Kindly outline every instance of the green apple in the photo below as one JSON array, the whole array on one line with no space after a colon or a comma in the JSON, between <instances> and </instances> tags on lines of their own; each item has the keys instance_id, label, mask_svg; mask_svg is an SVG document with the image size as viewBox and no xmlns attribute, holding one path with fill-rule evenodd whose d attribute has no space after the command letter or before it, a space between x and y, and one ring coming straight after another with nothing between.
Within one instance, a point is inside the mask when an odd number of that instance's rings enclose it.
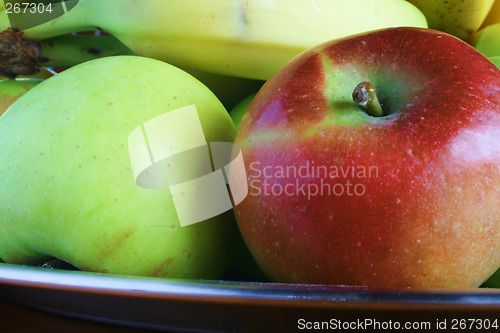
<instances>
[{"instance_id":1,"label":"green apple","mask_svg":"<svg viewBox=\"0 0 500 333\"><path fill-rule=\"evenodd\" d=\"M269 280L262 270L260 269L252 255L240 235L238 235L238 246L235 251L235 257L225 274L224 273L223 279L233 281L241 281L264 282L269 282Z\"/></svg>"},{"instance_id":2,"label":"green apple","mask_svg":"<svg viewBox=\"0 0 500 333\"><path fill-rule=\"evenodd\" d=\"M475 42L474 43L474 47L488 57L500 56L500 22L492 25L488 26L477 33Z\"/></svg>"},{"instance_id":3,"label":"green apple","mask_svg":"<svg viewBox=\"0 0 500 333\"><path fill-rule=\"evenodd\" d=\"M182 68L186 71L202 82L204 84L216 95L226 108L228 110L233 108L245 97L249 94L259 89L263 85L264 81L231 76L212 73L194 69Z\"/></svg>"},{"instance_id":4,"label":"green apple","mask_svg":"<svg viewBox=\"0 0 500 333\"><path fill-rule=\"evenodd\" d=\"M236 128L236 130L239 126L243 117L251 102L256 95L258 93L252 93L252 94L248 96L241 101L230 111L230 115Z\"/></svg>"},{"instance_id":5,"label":"green apple","mask_svg":"<svg viewBox=\"0 0 500 333\"><path fill-rule=\"evenodd\" d=\"M8 79L0 80L0 116L20 97L44 80L40 79L28 78L21 78L19 79Z\"/></svg>"},{"instance_id":6,"label":"green apple","mask_svg":"<svg viewBox=\"0 0 500 333\"><path fill-rule=\"evenodd\" d=\"M167 130L165 134L177 143L190 143L193 138L181 130L195 125L185 112L178 113L187 106L195 105L205 140L209 142L233 142L236 130L225 108L209 89L186 72L161 61L134 56L118 56L98 59L78 65L48 79L27 93L0 118L0 243L0 257L7 263L38 264L52 257L65 261L83 270L123 274L157 276L179 278L219 278L227 268L232 258L235 235L237 229L232 212L227 212L188 226L181 226L170 187L154 189L141 187L136 184L129 137L138 130L144 134L146 156L142 162L151 162L152 140L146 133L146 123L150 120L176 111L179 119L174 123L180 130ZM192 202L189 208L195 211L200 209L198 202Z\"/></svg>"},{"instance_id":7,"label":"green apple","mask_svg":"<svg viewBox=\"0 0 500 333\"><path fill-rule=\"evenodd\" d=\"M500 288L500 270L499 268L482 286L482 287L493 288Z\"/></svg>"},{"instance_id":8,"label":"green apple","mask_svg":"<svg viewBox=\"0 0 500 333\"><path fill-rule=\"evenodd\" d=\"M236 256L224 278L232 280L240 280L265 281L269 280L258 266L248 249L244 243L243 239L239 236L240 240L239 247L236 251ZM238 128L245 113L254 97L256 96L257 92L254 92L236 104L229 114L236 128Z\"/></svg>"},{"instance_id":9,"label":"green apple","mask_svg":"<svg viewBox=\"0 0 500 333\"><path fill-rule=\"evenodd\" d=\"M495 57L490 57L489 60L493 62L499 69L500 67L500 56L493 56Z\"/></svg>"}]
</instances>

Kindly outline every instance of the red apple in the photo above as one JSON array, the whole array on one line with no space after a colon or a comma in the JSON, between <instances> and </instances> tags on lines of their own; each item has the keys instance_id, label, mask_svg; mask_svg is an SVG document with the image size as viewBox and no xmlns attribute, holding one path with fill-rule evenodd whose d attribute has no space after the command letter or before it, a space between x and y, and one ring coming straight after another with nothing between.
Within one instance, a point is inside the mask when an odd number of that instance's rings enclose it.
<instances>
[{"instance_id":1,"label":"red apple","mask_svg":"<svg viewBox=\"0 0 500 333\"><path fill-rule=\"evenodd\" d=\"M300 54L273 76L260 91L249 107L237 132L236 143L243 150L250 194L235 210L241 232L256 261L272 280L282 282L363 285L378 287L419 287L430 288L477 287L489 277L500 265L500 72L484 55L458 39L442 32L415 28L391 28L329 42ZM374 100L364 107L363 92L372 99L377 95L380 105ZM365 88L356 87L364 81L373 84L375 93Z\"/></svg>"}]
</instances>

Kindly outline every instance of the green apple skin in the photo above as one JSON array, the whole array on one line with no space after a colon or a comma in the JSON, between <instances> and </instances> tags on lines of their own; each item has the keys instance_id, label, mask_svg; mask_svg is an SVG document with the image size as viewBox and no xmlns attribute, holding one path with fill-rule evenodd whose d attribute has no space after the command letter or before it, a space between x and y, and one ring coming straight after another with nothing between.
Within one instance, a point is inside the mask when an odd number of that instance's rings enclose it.
<instances>
[{"instance_id":1,"label":"green apple skin","mask_svg":"<svg viewBox=\"0 0 500 333\"><path fill-rule=\"evenodd\" d=\"M476 39L474 43L474 47L488 57L500 56L500 23L497 23L486 27L479 32Z\"/></svg>"},{"instance_id":2,"label":"green apple skin","mask_svg":"<svg viewBox=\"0 0 500 333\"><path fill-rule=\"evenodd\" d=\"M237 131L235 143L241 148L249 181L249 194L234 210L242 236L256 261L270 279L277 282L370 286L376 288L477 288L500 267L500 152L498 144L500 129L500 72L486 57L469 45L450 35L429 29L395 28L382 30L325 43L297 56L265 83L247 110ZM386 115L382 117L369 116L365 108L353 102L352 94L356 86L365 80L374 84ZM331 192L339 184L338 195Z\"/></svg>"},{"instance_id":3,"label":"green apple skin","mask_svg":"<svg viewBox=\"0 0 500 333\"><path fill-rule=\"evenodd\" d=\"M500 56L496 56L492 57L489 57L489 60L493 62L497 67L498 68L500 69Z\"/></svg>"},{"instance_id":4,"label":"green apple skin","mask_svg":"<svg viewBox=\"0 0 500 333\"><path fill-rule=\"evenodd\" d=\"M269 280L256 263L240 235L239 247L236 251L236 256L231 265L226 275L228 279L239 280L262 281L260 282L269 281ZM236 128L238 128L245 113L257 93L256 91L246 97L234 106L234 108L230 110L229 114Z\"/></svg>"},{"instance_id":5,"label":"green apple skin","mask_svg":"<svg viewBox=\"0 0 500 333\"><path fill-rule=\"evenodd\" d=\"M500 288L500 270L499 268L482 286L482 287L491 288Z\"/></svg>"},{"instance_id":6,"label":"green apple skin","mask_svg":"<svg viewBox=\"0 0 500 333\"><path fill-rule=\"evenodd\" d=\"M263 85L264 81L217 74L189 68L181 68L199 80L209 88L219 99L228 111L234 108L244 98L250 94L258 90Z\"/></svg>"},{"instance_id":7,"label":"green apple skin","mask_svg":"<svg viewBox=\"0 0 500 333\"><path fill-rule=\"evenodd\" d=\"M238 235L238 245L235 251L235 257L232 262L225 274L224 273L223 279L233 281L240 281L263 282L269 282L269 278L265 274L260 268L253 257L240 235Z\"/></svg>"},{"instance_id":8,"label":"green apple skin","mask_svg":"<svg viewBox=\"0 0 500 333\"><path fill-rule=\"evenodd\" d=\"M181 228L168 188L155 190L138 187L132 174L128 146L128 135L136 128L154 117L191 104L196 105L207 142L219 141L230 142L234 141L235 129L227 112L216 96L197 80L183 71L160 61L133 56L118 56L98 59L76 66L48 79L30 91L0 118L0 238L0 257L7 263L38 264L50 257L58 258L86 271L179 278L219 278L227 268L232 258L235 235L237 229L233 213L229 212L199 223Z\"/></svg>"},{"instance_id":9,"label":"green apple skin","mask_svg":"<svg viewBox=\"0 0 500 333\"><path fill-rule=\"evenodd\" d=\"M245 113L257 93L252 93L239 102L229 113L232 120L237 130Z\"/></svg>"},{"instance_id":10,"label":"green apple skin","mask_svg":"<svg viewBox=\"0 0 500 333\"><path fill-rule=\"evenodd\" d=\"M42 79L26 78L21 78L17 79L10 79L0 80L0 116L18 99L22 96L28 91L43 81Z\"/></svg>"}]
</instances>

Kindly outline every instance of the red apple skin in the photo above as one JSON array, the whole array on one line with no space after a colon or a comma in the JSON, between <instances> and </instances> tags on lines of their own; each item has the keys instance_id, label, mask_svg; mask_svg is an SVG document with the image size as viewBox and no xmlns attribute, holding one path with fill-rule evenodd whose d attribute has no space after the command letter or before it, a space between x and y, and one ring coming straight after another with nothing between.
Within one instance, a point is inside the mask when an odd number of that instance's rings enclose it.
<instances>
[{"instance_id":1,"label":"red apple skin","mask_svg":"<svg viewBox=\"0 0 500 333\"><path fill-rule=\"evenodd\" d=\"M372 286L379 288L450 288L479 287L500 265L500 71L481 54L460 40L441 32L412 28L391 28L323 44L299 55L279 71L265 84L251 104L240 125L235 142L242 148L249 185L249 195L235 209L240 231L257 262L271 280L279 282ZM296 170L307 163L314 166L372 168L371 176L359 174L337 177L313 177L311 169L307 177L291 175L284 179L279 176L279 167L295 166ZM384 108L394 113L384 117L371 117L350 98L356 84L366 80L374 83ZM322 195L307 197L299 188L308 184L322 185L321 180L332 187L339 183L363 184L364 195L329 195L326 187ZM266 195L263 183L277 184L276 193L290 183L296 184L294 194ZM338 77L337 84L332 84L332 77Z\"/></svg>"}]
</instances>

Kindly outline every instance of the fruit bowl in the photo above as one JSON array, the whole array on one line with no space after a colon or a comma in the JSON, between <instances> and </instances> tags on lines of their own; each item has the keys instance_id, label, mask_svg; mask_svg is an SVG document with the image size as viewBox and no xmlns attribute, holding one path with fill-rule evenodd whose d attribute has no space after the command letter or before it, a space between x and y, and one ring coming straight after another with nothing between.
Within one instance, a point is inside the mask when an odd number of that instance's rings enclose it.
<instances>
[{"instance_id":1,"label":"fruit bowl","mask_svg":"<svg viewBox=\"0 0 500 333\"><path fill-rule=\"evenodd\" d=\"M130 328L171 331L256 332L328 329L380 331L408 329L433 331L499 329L500 289L465 289L479 284L499 266L499 149L500 73L487 58L488 34L479 30L494 0L451 0L447 18L432 19L438 2L386 0L339 3L327 0L306 1L284 6L284 2L257 1L243 6L236 1L154 1L123 12L120 1L55 1L61 8L51 22L32 21L25 2L21 21L7 14L17 1L0 1L6 34L27 47L27 54L61 73L26 95L0 120L0 194L0 246L1 259L18 265L0 263L0 299L47 314ZM208 170L198 173L179 167L174 179L142 168L163 159L198 146L208 153L209 142L235 143L253 174L245 179L274 180L274 196L250 195L246 203L235 200L231 173L222 175L209 197L228 197L223 210L198 204L204 199L183 191L151 192L217 173L216 157L205 158ZM272 280L291 283L265 283L253 277L221 275L231 260L234 228L202 229L201 218L181 219L180 214L202 211L203 218L211 218L234 207L240 233L256 261ZM325 168L348 165L377 170L374 176L342 170L345 188L337 180L329 182L330 198L300 198L306 185L319 189L314 174L296 177L297 193L282 191L290 186L280 174L280 167L307 167L310 161ZM261 89L254 103L245 107L237 123L228 112L243 96ZM71 262L82 270L66 265L23 266L43 261L48 256ZM169 142L154 139L158 133L183 133ZM71 36L82 29L98 29L92 36ZM143 181L147 170L158 178ZM232 214L225 215L219 222L232 222ZM49 100L56 93L64 99Z\"/></svg>"},{"instance_id":2,"label":"fruit bowl","mask_svg":"<svg viewBox=\"0 0 500 333\"><path fill-rule=\"evenodd\" d=\"M252 332L259 331L288 332L324 322L333 328L342 325L363 325L374 330L380 327L412 325L422 328L426 325L434 329L439 325L458 329L464 325L495 325L500 309L500 289L420 290L385 290L363 287L303 284L284 284L234 281L186 280L118 275L85 272L62 269L51 269L7 264L1 263L0 268L0 294L2 299L33 308L67 317L138 328L173 331Z\"/></svg>"}]
</instances>

